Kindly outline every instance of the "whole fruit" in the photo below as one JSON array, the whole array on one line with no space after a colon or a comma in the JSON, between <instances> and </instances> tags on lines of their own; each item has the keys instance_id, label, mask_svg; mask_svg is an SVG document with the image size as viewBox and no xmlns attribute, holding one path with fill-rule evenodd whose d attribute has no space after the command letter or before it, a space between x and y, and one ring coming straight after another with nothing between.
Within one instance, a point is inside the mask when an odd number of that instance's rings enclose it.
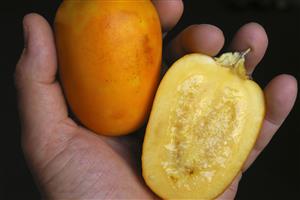
<instances>
[{"instance_id":1,"label":"whole fruit","mask_svg":"<svg viewBox=\"0 0 300 200\"><path fill-rule=\"evenodd\" d=\"M111 1L64 0L57 12L55 23L55 30L59 64L59 72L65 95L71 109L84 125L97 133L107 135L122 135L127 134L137 129L143 124L149 113L154 95L159 81L162 49L162 35L158 15L150 0L128 1L117 0Z\"/></svg>"}]
</instances>

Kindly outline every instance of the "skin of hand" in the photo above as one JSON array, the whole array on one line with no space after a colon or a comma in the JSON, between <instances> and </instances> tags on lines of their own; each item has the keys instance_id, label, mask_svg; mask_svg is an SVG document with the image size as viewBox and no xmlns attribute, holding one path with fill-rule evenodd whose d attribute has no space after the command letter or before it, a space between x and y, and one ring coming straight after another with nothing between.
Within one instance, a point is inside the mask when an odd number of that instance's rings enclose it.
<instances>
[{"instance_id":1,"label":"skin of hand","mask_svg":"<svg viewBox=\"0 0 300 200\"><path fill-rule=\"evenodd\" d=\"M23 22L24 28L25 48L15 70L15 81L18 94L18 100L22 131L22 146L25 157L43 198L50 199L124 199L128 198L143 199L153 199L157 198L147 187L143 181L138 163L143 134L136 134L115 138L111 138L97 135L79 125L70 118L60 84L56 78L57 68L57 58L53 33L47 21L36 13L25 16ZM239 181L244 171L249 167L269 142L292 108L296 98L297 90L297 82L293 76L283 74L276 77L268 84L264 90L267 110L266 115L260 135L241 172L227 189L218 199L233 199L237 191ZM169 56L164 59L172 61L188 53L199 52L212 56L216 56L224 45L224 37L222 31L214 26L205 24L189 26L166 46L165 50ZM255 67L263 57L268 45L268 41L266 33L262 27L255 23L250 23L241 27L237 32L231 44L230 51L242 51L250 47L252 51L246 57L246 65L248 73L252 73ZM183 4L181 0L173 1L157 0L153 2L159 14L163 31L166 32L176 25L183 12Z\"/></svg>"}]
</instances>

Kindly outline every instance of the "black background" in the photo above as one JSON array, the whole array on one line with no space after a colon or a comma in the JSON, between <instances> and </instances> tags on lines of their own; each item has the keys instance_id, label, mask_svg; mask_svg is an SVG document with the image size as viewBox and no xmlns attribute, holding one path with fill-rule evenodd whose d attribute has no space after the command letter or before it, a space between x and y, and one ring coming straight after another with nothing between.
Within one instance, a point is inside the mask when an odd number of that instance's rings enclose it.
<instances>
[{"instance_id":1,"label":"black background","mask_svg":"<svg viewBox=\"0 0 300 200\"><path fill-rule=\"evenodd\" d=\"M60 1L56 0L16 0L4 5L1 1L0 10L0 20L1 24L0 39L0 70L1 90L2 94L0 98L1 112L1 140L0 189L0 199L40 199L39 193L25 163L20 145L20 128L16 104L16 97L13 82L13 76L14 68L23 47L22 28L22 18L26 13L35 12L42 14L51 24ZM264 59L254 73L254 79L263 87L276 75L283 73L293 74L300 81L300 9L295 6L285 10L270 8L265 8L253 5L243 9L233 6L226 1L208 0L195 1L185 1L185 12L183 18L169 36L171 37L190 24L199 23L210 23L218 26L224 31L227 46L234 33L244 23L253 21L261 23L265 27L269 37L269 49ZM292 112L266 149L251 168L245 173L241 182L237 199L293 199L298 196L300 188L300 161L299 134L300 103L298 98L296 105Z\"/></svg>"}]
</instances>

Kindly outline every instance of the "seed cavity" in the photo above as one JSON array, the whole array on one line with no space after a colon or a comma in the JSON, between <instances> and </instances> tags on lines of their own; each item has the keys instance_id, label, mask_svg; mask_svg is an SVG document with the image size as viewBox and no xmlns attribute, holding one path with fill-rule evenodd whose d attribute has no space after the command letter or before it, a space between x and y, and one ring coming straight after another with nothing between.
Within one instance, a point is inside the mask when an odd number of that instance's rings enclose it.
<instances>
[{"instance_id":1,"label":"seed cavity","mask_svg":"<svg viewBox=\"0 0 300 200\"><path fill-rule=\"evenodd\" d=\"M167 158L161 164L164 171L172 182L175 187L184 187L189 190L194 185L188 185L187 183L193 184L193 181L188 181L191 179L201 179L201 181L206 181L211 182L216 174L216 169L224 168L232 155L232 146L238 142L239 137L238 130L241 125L241 118L243 118L243 111L240 99L241 95L238 90L230 87L216 86L214 88L207 86L209 85L201 75L194 75L186 80L177 88L176 95L169 119L168 134L170 138L168 143L164 146L167 153Z\"/></svg>"}]
</instances>

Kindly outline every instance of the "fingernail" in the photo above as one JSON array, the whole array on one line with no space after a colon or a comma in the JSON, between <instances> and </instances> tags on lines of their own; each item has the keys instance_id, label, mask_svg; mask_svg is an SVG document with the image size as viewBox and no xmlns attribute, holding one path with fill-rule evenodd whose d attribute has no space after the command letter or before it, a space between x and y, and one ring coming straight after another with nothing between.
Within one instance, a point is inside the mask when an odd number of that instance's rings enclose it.
<instances>
[{"instance_id":1,"label":"fingernail","mask_svg":"<svg viewBox=\"0 0 300 200\"><path fill-rule=\"evenodd\" d=\"M29 30L28 32L28 27L23 20L23 29L24 43L24 48L27 49L28 45L28 37L29 33L28 35Z\"/></svg>"}]
</instances>

